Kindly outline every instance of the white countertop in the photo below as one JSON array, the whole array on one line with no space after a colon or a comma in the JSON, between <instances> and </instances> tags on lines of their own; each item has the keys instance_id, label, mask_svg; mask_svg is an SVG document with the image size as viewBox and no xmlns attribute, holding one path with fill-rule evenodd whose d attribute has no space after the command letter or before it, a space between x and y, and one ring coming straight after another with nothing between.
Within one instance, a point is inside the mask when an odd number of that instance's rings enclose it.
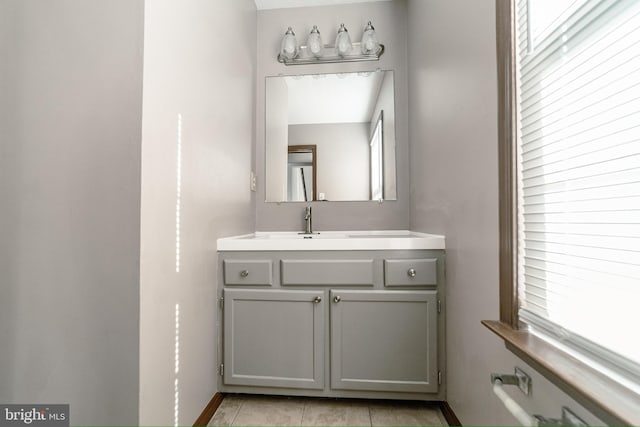
<instances>
[{"instance_id":1,"label":"white countertop","mask_svg":"<svg viewBox=\"0 0 640 427\"><path fill-rule=\"evenodd\" d=\"M285 251L290 250L294 251L307 250L404 250L427 249L445 249L445 237L441 235L428 234L404 230L376 230L372 231L325 231L315 232L311 235L306 235L296 232L260 232L217 239L217 251Z\"/></svg>"}]
</instances>

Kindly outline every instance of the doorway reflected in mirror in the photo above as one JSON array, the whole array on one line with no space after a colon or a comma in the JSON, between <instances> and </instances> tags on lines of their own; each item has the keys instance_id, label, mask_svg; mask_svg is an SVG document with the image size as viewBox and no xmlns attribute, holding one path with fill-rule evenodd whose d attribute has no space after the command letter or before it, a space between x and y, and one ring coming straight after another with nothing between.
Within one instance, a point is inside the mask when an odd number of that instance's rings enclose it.
<instances>
[{"instance_id":1,"label":"doorway reflected in mirror","mask_svg":"<svg viewBox=\"0 0 640 427\"><path fill-rule=\"evenodd\" d=\"M318 201L317 193L316 178L317 171L316 160L316 145L296 145L294 146L288 146L287 177L287 193L288 197L287 201L298 202Z\"/></svg>"}]
</instances>

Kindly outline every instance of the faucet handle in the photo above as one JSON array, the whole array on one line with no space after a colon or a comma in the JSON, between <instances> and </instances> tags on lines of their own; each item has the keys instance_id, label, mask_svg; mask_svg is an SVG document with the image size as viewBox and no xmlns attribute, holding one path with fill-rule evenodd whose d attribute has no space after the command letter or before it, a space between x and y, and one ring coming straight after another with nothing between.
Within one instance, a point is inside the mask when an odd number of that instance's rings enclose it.
<instances>
[{"instance_id":1,"label":"faucet handle","mask_svg":"<svg viewBox=\"0 0 640 427\"><path fill-rule=\"evenodd\" d=\"M311 206L307 206L306 205L304 218L305 222L305 230L304 234L313 234L312 227L312 210Z\"/></svg>"}]
</instances>

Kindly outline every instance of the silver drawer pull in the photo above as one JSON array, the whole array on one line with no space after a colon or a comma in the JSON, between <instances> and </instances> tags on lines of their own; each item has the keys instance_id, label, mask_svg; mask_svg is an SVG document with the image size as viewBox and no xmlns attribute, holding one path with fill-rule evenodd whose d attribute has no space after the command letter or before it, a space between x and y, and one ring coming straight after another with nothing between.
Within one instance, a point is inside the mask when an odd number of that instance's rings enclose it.
<instances>
[{"instance_id":1,"label":"silver drawer pull","mask_svg":"<svg viewBox=\"0 0 640 427\"><path fill-rule=\"evenodd\" d=\"M316 296L313 301L315 303L320 303L322 300L323 299L319 296Z\"/></svg>"},{"instance_id":2,"label":"silver drawer pull","mask_svg":"<svg viewBox=\"0 0 640 427\"><path fill-rule=\"evenodd\" d=\"M416 270L414 268L410 268L407 272L407 275L410 277L415 277L416 275Z\"/></svg>"},{"instance_id":3,"label":"silver drawer pull","mask_svg":"<svg viewBox=\"0 0 640 427\"><path fill-rule=\"evenodd\" d=\"M337 303L339 303L341 301L341 297L338 295L337 294L334 298L334 302Z\"/></svg>"},{"instance_id":4,"label":"silver drawer pull","mask_svg":"<svg viewBox=\"0 0 640 427\"><path fill-rule=\"evenodd\" d=\"M243 270L240 272L240 276L243 278L245 278L249 275L249 271L247 270Z\"/></svg>"}]
</instances>

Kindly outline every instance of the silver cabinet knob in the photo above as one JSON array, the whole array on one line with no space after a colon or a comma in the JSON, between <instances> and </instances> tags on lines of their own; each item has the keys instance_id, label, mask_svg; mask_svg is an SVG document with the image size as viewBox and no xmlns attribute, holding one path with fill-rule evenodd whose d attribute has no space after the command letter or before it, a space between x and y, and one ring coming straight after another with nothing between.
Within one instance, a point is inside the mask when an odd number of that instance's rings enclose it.
<instances>
[{"instance_id":1,"label":"silver cabinet knob","mask_svg":"<svg viewBox=\"0 0 640 427\"><path fill-rule=\"evenodd\" d=\"M245 278L249 275L249 271L247 270L243 270L240 272L240 276L243 278Z\"/></svg>"},{"instance_id":2,"label":"silver cabinet knob","mask_svg":"<svg viewBox=\"0 0 640 427\"><path fill-rule=\"evenodd\" d=\"M316 296L313 301L315 303L320 303L322 300L323 299L319 296Z\"/></svg>"},{"instance_id":3,"label":"silver cabinet knob","mask_svg":"<svg viewBox=\"0 0 640 427\"><path fill-rule=\"evenodd\" d=\"M414 268L410 268L407 272L407 275L410 277L415 277L416 275L416 270Z\"/></svg>"},{"instance_id":4,"label":"silver cabinet knob","mask_svg":"<svg viewBox=\"0 0 640 427\"><path fill-rule=\"evenodd\" d=\"M341 301L341 297L338 295L334 296L334 299L333 299L335 303L337 303Z\"/></svg>"}]
</instances>

